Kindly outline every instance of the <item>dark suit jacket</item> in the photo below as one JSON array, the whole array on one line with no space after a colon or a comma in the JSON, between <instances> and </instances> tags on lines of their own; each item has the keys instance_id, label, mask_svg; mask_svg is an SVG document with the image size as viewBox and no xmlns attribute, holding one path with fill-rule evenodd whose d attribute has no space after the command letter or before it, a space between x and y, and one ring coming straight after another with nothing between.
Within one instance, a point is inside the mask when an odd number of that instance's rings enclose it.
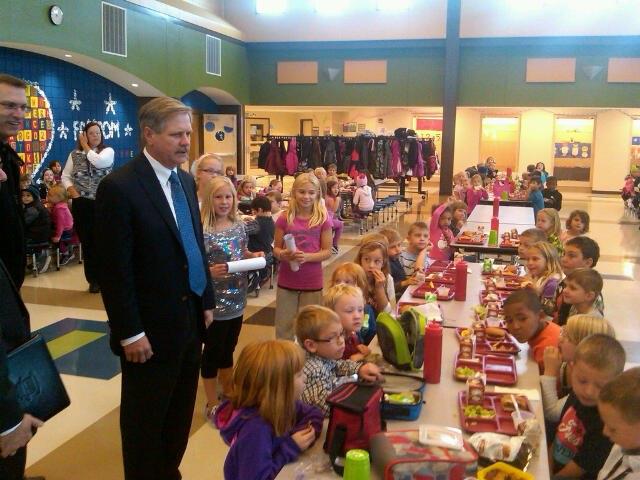
<instances>
[{"instance_id":1,"label":"dark suit jacket","mask_svg":"<svg viewBox=\"0 0 640 480\"><path fill-rule=\"evenodd\" d=\"M146 157L141 153L138 157L106 177L100 182L96 197L96 250L100 264L100 286L111 329L111 347L115 354L122 355L120 341L145 331L155 355L159 357L171 356L185 343L188 333L190 291L187 262L174 217L155 173ZM194 179L178 168L178 174L188 200L195 231L207 277L207 284L202 299L202 308L209 309L214 307L213 291L203 244L203 237ZM204 335L204 320L198 324L200 335Z\"/></svg>"},{"instance_id":2,"label":"dark suit jacket","mask_svg":"<svg viewBox=\"0 0 640 480\"><path fill-rule=\"evenodd\" d=\"M2 261L0 260L0 391L0 433L20 423L23 413L18 403L14 386L9 380L6 364L6 354L29 339L30 334L29 317L25 306Z\"/></svg>"},{"instance_id":3,"label":"dark suit jacket","mask_svg":"<svg viewBox=\"0 0 640 480\"><path fill-rule=\"evenodd\" d=\"M0 183L0 256L14 283L20 289L24 279L26 260L26 246L22 208L19 183L20 168L24 163L7 143L0 142L0 159L3 169L7 176L7 181Z\"/></svg>"}]
</instances>

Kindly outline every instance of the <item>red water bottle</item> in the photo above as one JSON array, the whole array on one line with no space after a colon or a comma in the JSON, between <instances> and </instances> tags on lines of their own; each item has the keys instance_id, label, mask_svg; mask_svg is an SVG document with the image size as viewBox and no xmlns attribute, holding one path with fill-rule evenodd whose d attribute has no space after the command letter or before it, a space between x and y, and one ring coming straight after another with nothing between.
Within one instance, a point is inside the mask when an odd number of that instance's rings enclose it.
<instances>
[{"instance_id":1,"label":"red water bottle","mask_svg":"<svg viewBox=\"0 0 640 480\"><path fill-rule=\"evenodd\" d=\"M425 327L424 344L424 354L423 375L426 383L436 384L440 383L441 371L442 350L443 332L441 325L436 322L431 322Z\"/></svg>"},{"instance_id":2,"label":"red water bottle","mask_svg":"<svg viewBox=\"0 0 640 480\"><path fill-rule=\"evenodd\" d=\"M494 193L493 206L493 212L492 216L494 217L498 217L499 213L499 203L500 199L499 195L495 195Z\"/></svg>"},{"instance_id":3,"label":"red water bottle","mask_svg":"<svg viewBox=\"0 0 640 480\"><path fill-rule=\"evenodd\" d=\"M463 261L459 261L455 266L455 284L454 299L458 301L466 301L467 274L467 263Z\"/></svg>"}]
</instances>

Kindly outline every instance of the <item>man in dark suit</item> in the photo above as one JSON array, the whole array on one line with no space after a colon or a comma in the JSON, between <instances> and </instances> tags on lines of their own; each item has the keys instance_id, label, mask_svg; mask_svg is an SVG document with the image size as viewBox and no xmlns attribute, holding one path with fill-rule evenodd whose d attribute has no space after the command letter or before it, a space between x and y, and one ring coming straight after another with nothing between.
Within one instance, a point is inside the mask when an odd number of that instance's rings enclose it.
<instances>
[{"instance_id":1,"label":"man in dark suit","mask_svg":"<svg viewBox=\"0 0 640 480\"><path fill-rule=\"evenodd\" d=\"M109 321L112 350L121 357L122 384L120 421L125 475L126 479L172 480L182 478L178 468L187 445L197 388L202 339L205 329L213 320L214 297L205 254L194 179L178 167L188 159L191 130L191 109L175 99L162 97L148 102L139 112L140 129L145 143L143 152L126 165L109 175L100 183L96 198L96 240L101 269L99 282Z\"/></svg>"},{"instance_id":2,"label":"man in dark suit","mask_svg":"<svg viewBox=\"0 0 640 480\"><path fill-rule=\"evenodd\" d=\"M16 287L2 261L0 260L0 312L0 457L0 480L23 480L26 460L26 445L33 435L32 428L37 428L43 425L41 421L23 412L18 403L15 389L8 376L6 353L16 348L29 339L30 335L29 315Z\"/></svg>"}]
</instances>

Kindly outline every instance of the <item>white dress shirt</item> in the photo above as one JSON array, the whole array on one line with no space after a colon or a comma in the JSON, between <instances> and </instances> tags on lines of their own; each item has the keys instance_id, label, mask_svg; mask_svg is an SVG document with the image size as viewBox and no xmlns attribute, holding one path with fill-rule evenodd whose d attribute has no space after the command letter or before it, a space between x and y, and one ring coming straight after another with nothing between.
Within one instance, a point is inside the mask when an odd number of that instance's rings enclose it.
<instances>
[{"instance_id":1,"label":"white dress shirt","mask_svg":"<svg viewBox=\"0 0 640 480\"><path fill-rule=\"evenodd\" d=\"M164 166L150 155L145 147L143 152L149 162L157 177L163 192L166 198L177 225L177 221L171 193L171 185L169 179L172 172L176 171L176 168L170 169ZM121 346L126 346L140 339L146 335L144 331L136 335L120 341Z\"/></svg>"},{"instance_id":2,"label":"white dress shirt","mask_svg":"<svg viewBox=\"0 0 640 480\"><path fill-rule=\"evenodd\" d=\"M110 147L105 147L100 153L90 150L87 154L87 158L94 167L101 169L113 166L114 160L114 150ZM67 189L73 185L73 180L71 176L73 171L73 163L72 156L75 151L75 149L69 154L63 170L61 174L61 182L65 189Z\"/></svg>"}]
</instances>

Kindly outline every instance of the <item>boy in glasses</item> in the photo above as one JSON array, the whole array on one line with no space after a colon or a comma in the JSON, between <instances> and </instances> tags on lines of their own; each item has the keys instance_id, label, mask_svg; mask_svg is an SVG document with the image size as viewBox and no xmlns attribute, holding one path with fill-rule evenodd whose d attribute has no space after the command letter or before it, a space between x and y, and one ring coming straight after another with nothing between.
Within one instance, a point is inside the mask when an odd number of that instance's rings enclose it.
<instances>
[{"instance_id":1,"label":"boy in glasses","mask_svg":"<svg viewBox=\"0 0 640 480\"><path fill-rule=\"evenodd\" d=\"M329 413L329 407L326 402L327 397L333 389L345 382L354 381L356 377L369 381L381 380L382 376L378 367L372 363L358 362L342 359L345 348L345 333L338 315L330 309L316 305L305 306L300 310L295 320L295 331L298 342L306 352L306 359L303 371L307 379L302 396L304 402L319 407L324 413L326 417Z\"/></svg>"}]
</instances>

